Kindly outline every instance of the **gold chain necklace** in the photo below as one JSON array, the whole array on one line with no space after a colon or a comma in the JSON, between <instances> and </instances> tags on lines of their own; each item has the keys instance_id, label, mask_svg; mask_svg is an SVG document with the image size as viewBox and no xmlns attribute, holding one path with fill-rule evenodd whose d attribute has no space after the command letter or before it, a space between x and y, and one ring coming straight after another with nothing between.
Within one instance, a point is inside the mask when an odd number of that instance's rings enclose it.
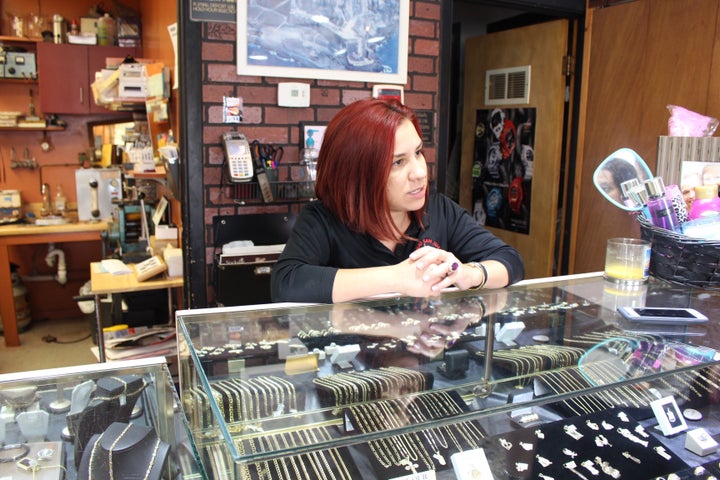
<instances>
[{"instance_id":1,"label":"gold chain necklace","mask_svg":"<svg viewBox=\"0 0 720 480\"><path fill-rule=\"evenodd\" d=\"M131 428L132 424L128 424L114 441L110 447L108 451L108 456L109 472L110 480L114 480L113 457L113 449L118 443L129 429ZM96 441L91 452L90 458L88 464L88 479L91 480L92 476L92 471L94 463L96 452L107 430L106 430Z\"/></svg>"}]
</instances>

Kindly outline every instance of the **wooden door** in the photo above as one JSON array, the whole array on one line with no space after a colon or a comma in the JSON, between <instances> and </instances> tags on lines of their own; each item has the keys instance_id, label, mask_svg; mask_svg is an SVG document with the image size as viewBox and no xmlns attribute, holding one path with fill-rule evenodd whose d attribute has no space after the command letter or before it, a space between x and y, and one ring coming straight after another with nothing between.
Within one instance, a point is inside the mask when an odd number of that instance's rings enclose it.
<instances>
[{"instance_id":1,"label":"wooden door","mask_svg":"<svg viewBox=\"0 0 720 480\"><path fill-rule=\"evenodd\" d=\"M89 104L91 93L88 89L88 56L87 52L88 46L82 45L43 43L38 43L37 59L41 110L43 114L53 113L68 114L87 114L89 110Z\"/></svg>"},{"instance_id":2,"label":"wooden door","mask_svg":"<svg viewBox=\"0 0 720 480\"><path fill-rule=\"evenodd\" d=\"M562 171L566 101L566 91L572 92L564 67L564 60L568 53L570 23L566 19L480 36L466 40L460 193L460 203L494 234L519 250L526 263L526 279L554 275L555 255L558 226L558 219L562 218L559 204L560 192L564 185L561 177ZM481 116L496 108L510 113L520 111L533 112L532 128L534 157L530 164L531 170L530 189L524 189L527 207L524 229L490 226L482 209L485 202L473 197L473 183L485 183L486 179L479 180L477 174L478 157L483 155L476 146L476 141L484 131L477 131ZM530 66L529 103L490 105L485 104L485 84L486 70ZM502 163L513 161L513 156L520 155L521 139L517 138L515 151L503 158ZM528 164L524 168L526 178Z\"/></svg>"},{"instance_id":3,"label":"wooden door","mask_svg":"<svg viewBox=\"0 0 720 480\"><path fill-rule=\"evenodd\" d=\"M678 105L706 115L717 117L720 110L720 96L717 91L720 78L720 35L718 31L720 4L717 0L697 0L690 3L684 0L636 0L607 7L588 9L581 107L581 120L578 130L581 140L578 152L578 174L576 180L570 273L579 273L603 270L606 240L613 237L640 238L640 227L634 216L613 206L603 198L593 185L592 176L595 169L608 155L622 147L632 148L644 159L652 172L656 173L658 136L668 134L668 104Z\"/></svg>"}]
</instances>

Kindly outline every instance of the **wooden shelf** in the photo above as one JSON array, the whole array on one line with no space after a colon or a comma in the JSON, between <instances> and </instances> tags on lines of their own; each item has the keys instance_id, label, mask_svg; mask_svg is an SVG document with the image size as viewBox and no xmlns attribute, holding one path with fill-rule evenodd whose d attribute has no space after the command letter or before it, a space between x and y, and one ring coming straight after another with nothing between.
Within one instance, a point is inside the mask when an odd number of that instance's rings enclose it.
<instances>
[{"instance_id":1,"label":"wooden shelf","mask_svg":"<svg viewBox=\"0 0 720 480\"><path fill-rule=\"evenodd\" d=\"M130 171L126 172L126 175L132 177L143 179L165 179L166 173L164 166L160 165L156 165L154 172L142 172Z\"/></svg>"},{"instance_id":2,"label":"wooden shelf","mask_svg":"<svg viewBox=\"0 0 720 480\"><path fill-rule=\"evenodd\" d=\"M53 126L41 127L0 127L0 131L6 132L7 131L19 132L22 131L64 131L66 127L57 126L51 125Z\"/></svg>"},{"instance_id":3,"label":"wooden shelf","mask_svg":"<svg viewBox=\"0 0 720 480\"><path fill-rule=\"evenodd\" d=\"M0 78L1 83L14 84L24 84L33 85L38 83L38 79L36 78L31 79L21 78L6 78L2 77L4 78Z\"/></svg>"},{"instance_id":4,"label":"wooden shelf","mask_svg":"<svg viewBox=\"0 0 720 480\"><path fill-rule=\"evenodd\" d=\"M39 37L35 38L23 37L8 36L0 35L0 42L23 43L34 44L39 42L43 42L43 38Z\"/></svg>"}]
</instances>

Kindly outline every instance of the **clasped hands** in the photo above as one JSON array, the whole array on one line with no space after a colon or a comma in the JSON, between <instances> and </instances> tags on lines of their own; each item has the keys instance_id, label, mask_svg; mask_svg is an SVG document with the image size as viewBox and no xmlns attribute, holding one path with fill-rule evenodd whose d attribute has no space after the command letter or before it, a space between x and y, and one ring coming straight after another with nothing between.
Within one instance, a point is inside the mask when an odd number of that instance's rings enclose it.
<instances>
[{"instance_id":1,"label":"clasped hands","mask_svg":"<svg viewBox=\"0 0 720 480\"><path fill-rule=\"evenodd\" d=\"M465 265L450 252L441 249L428 246L424 246L411 253L409 258L397 265L400 277L400 290L402 294L417 297L439 296L443 290L454 285L462 291L473 286L473 268Z\"/></svg>"}]
</instances>

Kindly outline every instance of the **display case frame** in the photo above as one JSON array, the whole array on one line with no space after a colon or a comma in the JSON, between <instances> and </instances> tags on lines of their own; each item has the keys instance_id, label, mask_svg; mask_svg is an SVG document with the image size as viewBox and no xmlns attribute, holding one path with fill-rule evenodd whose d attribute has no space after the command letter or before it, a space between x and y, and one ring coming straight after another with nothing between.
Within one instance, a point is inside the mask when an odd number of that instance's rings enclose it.
<instances>
[{"instance_id":1,"label":"display case frame","mask_svg":"<svg viewBox=\"0 0 720 480\"><path fill-rule=\"evenodd\" d=\"M463 478L462 471L492 467L497 478L533 478L540 470L536 458L521 472L513 470L506 442L542 427L552 430L570 419L594 419L611 412L627 413L634 425L651 425L654 420L649 404L660 397L672 397L684 408L713 408L713 398L720 393L717 347L720 340L710 325L648 327L629 325L615 312L618 306L656 305L694 307L709 316L720 313L720 293L675 286L653 279L646 285L624 288L604 280L600 273L528 281L505 289L446 293L435 299L392 297L335 305L280 304L178 311L180 393L196 453L214 478L317 478L316 472L329 471L327 478ZM676 445L677 438L653 437L653 446L673 452L666 466L678 470L685 465L699 465L709 458L692 458ZM607 376L620 366L597 354L618 351L625 369L634 357L656 360L640 370ZM388 358L415 362L413 368L392 366L397 371L384 371ZM624 457L616 464L628 471L635 462ZM660 349L675 360L672 364L659 361ZM690 352L696 357L684 363L677 359ZM627 442L629 438L615 434L615 442ZM416 344L424 339L424 354Z\"/></svg>"},{"instance_id":2,"label":"display case frame","mask_svg":"<svg viewBox=\"0 0 720 480\"><path fill-rule=\"evenodd\" d=\"M207 478L189 443L187 422L179 410L179 399L164 357L149 358L12 373L0 375L0 423L3 445L0 449L0 471L14 479L58 479L106 478L109 466L103 462L102 453L119 458L132 453L131 462L122 462L128 468L137 463L142 471L134 472L125 470L116 462L115 477L138 474L140 478L186 479ZM143 443L131 444L135 438L151 442L144 453L150 454L147 465L141 465ZM108 444L111 428L121 428L123 434ZM13 445L20 446L17 454L25 453L19 459L10 448L6 456L2 451ZM50 454L44 459L42 451ZM110 477L113 471L110 464Z\"/></svg>"}]
</instances>

